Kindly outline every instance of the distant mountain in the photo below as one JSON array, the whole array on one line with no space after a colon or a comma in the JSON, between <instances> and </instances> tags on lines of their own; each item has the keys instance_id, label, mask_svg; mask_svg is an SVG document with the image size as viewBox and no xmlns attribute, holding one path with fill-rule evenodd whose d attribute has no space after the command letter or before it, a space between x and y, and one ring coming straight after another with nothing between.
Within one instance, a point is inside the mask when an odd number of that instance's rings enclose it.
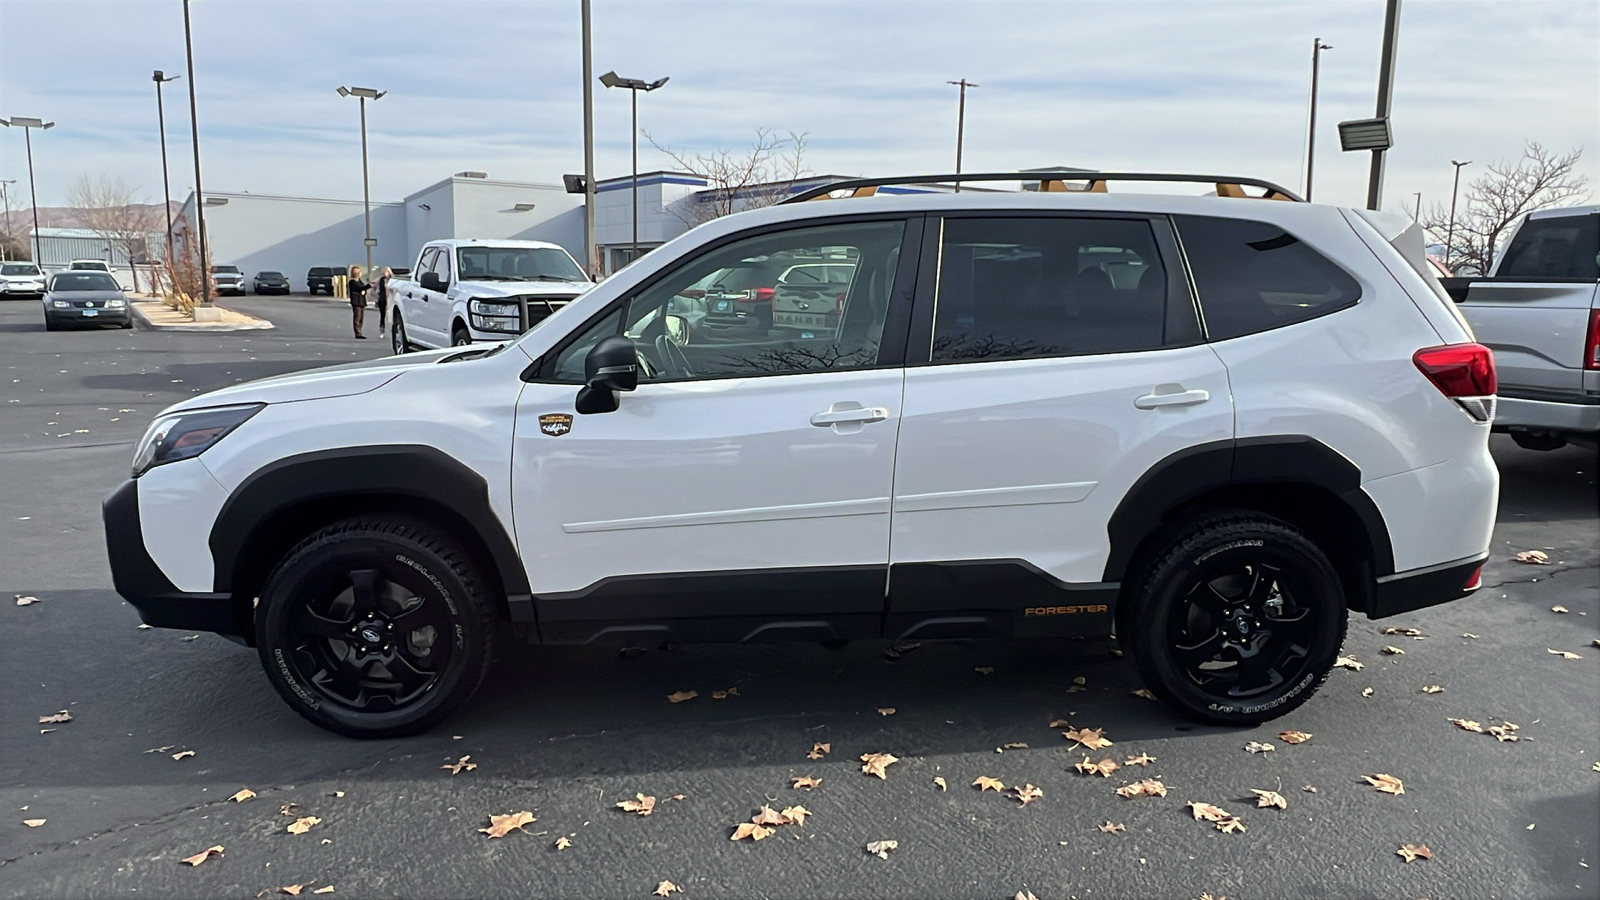
<instances>
[{"instance_id":1,"label":"distant mountain","mask_svg":"<svg viewBox=\"0 0 1600 900\"><path fill-rule=\"evenodd\" d=\"M72 207L39 207L38 212L38 225L43 228L79 228L86 227L80 216L80 210ZM30 233L32 226L31 208L13 206L10 213L11 217L9 227L0 223L0 231L10 230L15 233ZM170 201L169 206L175 221L179 216L183 205L177 201ZM140 207L154 209L159 213L161 204L139 204Z\"/></svg>"}]
</instances>

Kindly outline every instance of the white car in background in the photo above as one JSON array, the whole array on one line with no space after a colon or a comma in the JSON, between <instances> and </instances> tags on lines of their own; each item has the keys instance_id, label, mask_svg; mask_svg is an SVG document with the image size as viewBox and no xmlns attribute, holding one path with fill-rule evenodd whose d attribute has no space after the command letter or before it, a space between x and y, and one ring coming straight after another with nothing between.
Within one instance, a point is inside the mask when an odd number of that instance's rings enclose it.
<instances>
[{"instance_id":1,"label":"white car in background","mask_svg":"<svg viewBox=\"0 0 1600 900\"><path fill-rule=\"evenodd\" d=\"M0 264L0 296L7 298L15 298L38 299L44 295L46 288L46 277L37 265L31 262L19 262L9 261Z\"/></svg>"},{"instance_id":2,"label":"white car in background","mask_svg":"<svg viewBox=\"0 0 1600 900\"><path fill-rule=\"evenodd\" d=\"M554 243L520 240L451 239L428 242L422 249L408 279L392 278L387 285L392 312L391 339L396 355L417 348L429 349L511 339L532 328L594 285L566 250Z\"/></svg>"}]
</instances>

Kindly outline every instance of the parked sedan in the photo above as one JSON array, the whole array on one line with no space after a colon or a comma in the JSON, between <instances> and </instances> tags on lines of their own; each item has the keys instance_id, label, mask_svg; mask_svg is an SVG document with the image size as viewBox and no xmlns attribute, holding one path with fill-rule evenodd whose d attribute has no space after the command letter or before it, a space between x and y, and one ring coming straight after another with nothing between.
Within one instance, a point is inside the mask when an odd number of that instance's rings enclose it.
<instances>
[{"instance_id":1,"label":"parked sedan","mask_svg":"<svg viewBox=\"0 0 1600 900\"><path fill-rule=\"evenodd\" d=\"M6 262L0 265L0 297L9 298L27 298L36 299L42 297L46 289L46 277L33 262Z\"/></svg>"},{"instance_id":2,"label":"parked sedan","mask_svg":"<svg viewBox=\"0 0 1600 900\"><path fill-rule=\"evenodd\" d=\"M114 324L126 329L133 326L131 310L124 292L110 274L92 271L66 271L53 276L43 300L43 309L47 331L56 331L69 324Z\"/></svg>"},{"instance_id":3,"label":"parked sedan","mask_svg":"<svg viewBox=\"0 0 1600 900\"><path fill-rule=\"evenodd\" d=\"M275 271L261 271L256 274L253 280L253 290L256 295L275 294L282 294L286 295L290 293L290 285L288 279L283 273Z\"/></svg>"}]
</instances>

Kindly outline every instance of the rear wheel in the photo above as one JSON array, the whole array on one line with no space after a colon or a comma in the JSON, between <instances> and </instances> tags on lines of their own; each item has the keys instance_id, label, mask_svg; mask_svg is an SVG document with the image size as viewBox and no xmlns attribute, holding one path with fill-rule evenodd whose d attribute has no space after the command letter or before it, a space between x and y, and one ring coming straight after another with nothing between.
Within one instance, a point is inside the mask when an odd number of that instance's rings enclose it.
<instances>
[{"instance_id":1,"label":"rear wheel","mask_svg":"<svg viewBox=\"0 0 1600 900\"><path fill-rule=\"evenodd\" d=\"M409 346L401 316L395 311L391 326L391 334L392 350L395 355L402 355L408 352Z\"/></svg>"},{"instance_id":2,"label":"rear wheel","mask_svg":"<svg viewBox=\"0 0 1600 900\"><path fill-rule=\"evenodd\" d=\"M418 733L434 726L470 697L482 681L492 656L491 600L468 556L450 539L420 523L404 518L362 517L330 525L303 541L278 564L262 590L256 613L257 645L268 679L297 713L323 728L351 737L382 738Z\"/></svg>"},{"instance_id":3,"label":"rear wheel","mask_svg":"<svg viewBox=\"0 0 1600 900\"><path fill-rule=\"evenodd\" d=\"M1295 528L1279 520L1253 513L1237 512L1209 515L1176 532L1164 549L1157 552L1118 635L1151 690L1188 715L1206 722L1248 726L1281 716L1308 700L1328 676L1345 636L1347 616L1341 582L1326 555Z\"/></svg>"}]
</instances>

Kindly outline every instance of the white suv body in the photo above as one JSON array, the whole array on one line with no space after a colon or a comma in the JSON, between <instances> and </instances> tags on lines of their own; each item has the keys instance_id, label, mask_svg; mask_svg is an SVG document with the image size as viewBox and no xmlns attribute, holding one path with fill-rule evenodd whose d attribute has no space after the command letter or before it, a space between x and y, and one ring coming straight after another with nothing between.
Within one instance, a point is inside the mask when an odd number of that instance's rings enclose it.
<instances>
[{"instance_id":1,"label":"white suv body","mask_svg":"<svg viewBox=\"0 0 1600 900\"><path fill-rule=\"evenodd\" d=\"M1218 722L1262 721L1299 705L1321 684L1343 639L1346 608L1377 618L1466 596L1475 588L1494 522L1499 477L1487 449L1494 394L1492 358L1420 272L1425 265L1386 216L1300 203L1137 194L968 192L790 204L718 219L674 240L559 310L510 345L426 353L269 379L194 398L165 411L142 443L135 476L106 502L107 539L117 588L152 625L211 630L257 645L274 685L301 715L338 732L366 737L428 728L472 692L489 652L490 619L507 619L541 643L891 639L1118 634L1154 691L1190 714ZM680 345L669 299L731 260L846 246L858 260L835 333ZM385 692L351 687L376 664L390 675L409 666Z\"/></svg>"},{"instance_id":2,"label":"white suv body","mask_svg":"<svg viewBox=\"0 0 1600 900\"><path fill-rule=\"evenodd\" d=\"M46 290L47 277L35 263L25 261L2 261L0 265L0 294L9 297L23 297L38 298L43 296Z\"/></svg>"},{"instance_id":3,"label":"white suv body","mask_svg":"<svg viewBox=\"0 0 1600 900\"><path fill-rule=\"evenodd\" d=\"M415 348L432 349L481 342L510 340L535 325L593 285L564 248L549 242L520 240L452 239L428 242L421 250L408 278L391 278L388 288L392 310L391 338L397 355Z\"/></svg>"}]
</instances>

